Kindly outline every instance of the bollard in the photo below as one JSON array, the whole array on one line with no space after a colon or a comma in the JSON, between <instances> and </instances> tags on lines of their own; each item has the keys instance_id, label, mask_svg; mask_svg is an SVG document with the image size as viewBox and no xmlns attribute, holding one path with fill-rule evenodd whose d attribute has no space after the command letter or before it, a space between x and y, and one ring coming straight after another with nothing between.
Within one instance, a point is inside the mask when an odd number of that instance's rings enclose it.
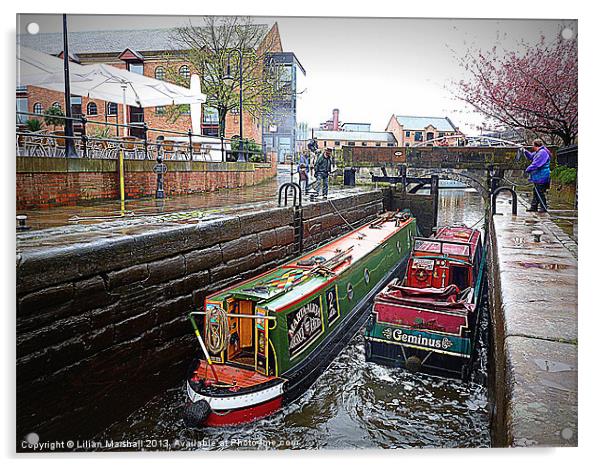
<instances>
[{"instance_id":1,"label":"bollard","mask_svg":"<svg viewBox=\"0 0 602 467\"><path fill-rule=\"evenodd\" d=\"M26 225L26 220L27 222L28 216L23 214L21 215L17 215L16 217L17 223L16 230L19 231L25 231L30 229L31 227Z\"/></svg>"},{"instance_id":2,"label":"bollard","mask_svg":"<svg viewBox=\"0 0 602 467\"><path fill-rule=\"evenodd\" d=\"M534 241L537 242L541 242L541 236L542 236L544 232L541 230L535 230L531 232L534 237Z\"/></svg>"},{"instance_id":3,"label":"bollard","mask_svg":"<svg viewBox=\"0 0 602 467\"><path fill-rule=\"evenodd\" d=\"M164 175L167 171L167 167L165 163L163 163L163 158L159 155L157 158L157 164L153 167L153 171L157 174L157 180L156 199L162 199L165 197L164 190L163 185L164 187Z\"/></svg>"}]
</instances>

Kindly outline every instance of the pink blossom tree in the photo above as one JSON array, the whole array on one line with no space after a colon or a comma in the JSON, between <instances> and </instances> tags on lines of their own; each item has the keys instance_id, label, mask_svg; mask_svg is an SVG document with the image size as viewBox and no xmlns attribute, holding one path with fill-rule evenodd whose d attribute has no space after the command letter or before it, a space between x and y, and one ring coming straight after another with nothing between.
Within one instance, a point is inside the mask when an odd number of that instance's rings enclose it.
<instances>
[{"instance_id":1,"label":"pink blossom tree","mask_svg":"<svg viewBox=\"0 0 602 467\"><path fill-rule=\"evenodd\" d=\"M565 146L575 143L578 133L577 93L578 89L577 56L577 38L566 40L560 33L552 44L546 42L543 36L537 44L531 45L521 42L521 52L513 51L502 53L495 47L488 51L470 49L462 60L462 64L469 75L468 79L455 82L454 95L471 106L488 120L512 128L526 130L552 143L560 139Z\"/></svg>"}]
</instances>

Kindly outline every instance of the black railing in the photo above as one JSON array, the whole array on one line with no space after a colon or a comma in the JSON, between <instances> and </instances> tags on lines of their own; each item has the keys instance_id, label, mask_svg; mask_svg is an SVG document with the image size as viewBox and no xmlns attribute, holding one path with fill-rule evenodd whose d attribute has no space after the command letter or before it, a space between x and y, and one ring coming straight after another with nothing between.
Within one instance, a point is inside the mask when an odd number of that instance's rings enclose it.
<instances>
[{"instance_id":1,"label":"black railing","mask_svg":"<svg viewBox=\"0 0 602 467\"><path fill-rule=\"evenodd\" d=\"M123 153L124 158L154 160L160 155L165 160L192 160L224 162L230 161L259 162L267 162L267 155L264 147L251 140L236 138L213 137L194 133L189 129L185 132L170 129L149 127L145 122L124 124L91 120L84 116L72 117L24 112L16 112L17 116L27 116L29 121L33 120L42 121L46 118L64 122L71 119L74 127L74 136L66 136L63 129L50 131L46 130L30 131L27 123L18 123L16 131L16 149L19 156L66 157L66 140L73 140L78 157L87 158L114 159ZM132 128L143 137L131 136L127 135ZM101 131L89 132L94 127L103 127ZM65 126L49 124L55 128ZM149 137L150 132L154 137Z\"/></svg>"}]
</instances>

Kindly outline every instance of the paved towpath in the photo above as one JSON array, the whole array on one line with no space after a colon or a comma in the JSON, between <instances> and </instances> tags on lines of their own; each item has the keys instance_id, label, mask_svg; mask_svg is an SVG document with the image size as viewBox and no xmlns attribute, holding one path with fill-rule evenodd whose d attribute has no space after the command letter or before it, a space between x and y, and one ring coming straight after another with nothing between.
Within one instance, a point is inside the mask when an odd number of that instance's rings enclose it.
<instances>
[{"instance_id":1,"label":"paved towpath","mask_svg":"<svg viewBox=\"0 0 602 467\"><path fill-rule=\"evenodd\" d=\"M513 446L577 446L577 353L578 349L577 328L577 244L553 222L548 214L526 212L527 203L519 199L518 216L511 216L509 198L499 195L497 209L504 215L494 216L495 239L499 274L499 291L495 292L500 300L502 308L495 311L502 320L506 370L505 393L507 404L507 416L506 431ZM543 232L540 242L536 242L532 232L538 230Z\"/></svg>"}]
</instances>

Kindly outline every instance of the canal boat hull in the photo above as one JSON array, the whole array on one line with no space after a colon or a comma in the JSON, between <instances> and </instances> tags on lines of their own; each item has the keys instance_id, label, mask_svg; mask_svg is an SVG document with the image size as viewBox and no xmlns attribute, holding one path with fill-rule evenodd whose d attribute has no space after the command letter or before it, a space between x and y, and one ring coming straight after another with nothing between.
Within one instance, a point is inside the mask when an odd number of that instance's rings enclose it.
<instances>
[{"instance_id":1,"label":"canal boat hull","mask_svg":"<svg viewBox=\"0 0 602 467\"><path fill-rule=\"evenodd\" d=\"M187 376L188 399L185 410L185 420L188 426L219 426L245 423L267 416L302 395L323 372L365 322L369 315L373 298L388 282L405 268L416 226L414 218L390 212L385 222L370 223L283 266L207 298L202 326L194 324L201 346L205 346L200 329L208 330L212 326L211 307L219 307L228 319L228 346L219 352L208 351L206 356L193 363ZM243 326L234 322L246 308L255 322L255 365L238 357L236 345L246 340ZM313 271L311 277L304 277L300 265ZM315 267L310 261L320 257L319 265Z\"/></svg>"},{"instance_id":2,"label":"canal boat hull","mask_svg":"<svg viewBox=\"0 0 602 467\"><path fill-rule=\"evenodd\" d=\"M445 229L445 234L439 233L430 239L416 239L428 244L426 249L414 248L403 281L395 279L376 297L371 315L365 331L365 352L367 361L448 377L466 380L471 373L480 324L485 264L485 254L480 239L480 231L463 227L454 227ZM467 241L457 241L454 235ZM449 247L445 253L445 246Z\"/></svg>"}]
</instances>

